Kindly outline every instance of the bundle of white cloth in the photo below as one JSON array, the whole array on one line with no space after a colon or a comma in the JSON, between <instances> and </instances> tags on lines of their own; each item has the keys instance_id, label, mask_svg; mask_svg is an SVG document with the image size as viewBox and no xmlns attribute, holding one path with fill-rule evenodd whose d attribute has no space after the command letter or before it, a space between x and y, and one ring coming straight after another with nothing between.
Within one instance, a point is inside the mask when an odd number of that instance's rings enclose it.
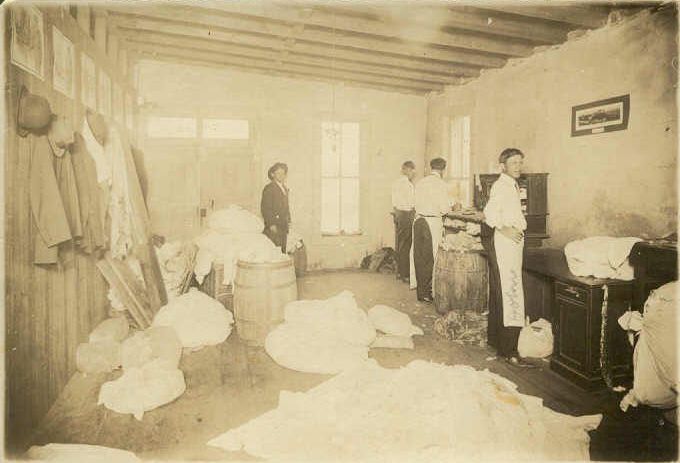
<instances>
[{"instance_id":1,"label":"bundle of white cloth","mask_svg":"<svg viewBox=\"0 0 680 463\"><path fill-rule=\"evenodd\" d=\"M672 408L678 406L677 387L678 380L677 371L677 322L676 318L678 301L677 294L677 282L673 281L653 291L645 302L644 315L640 316L639 312L631 312L638 315L628 317L620 321L623 327L632 331L639 330L639 338L634 350L633 358L634 366L634 380L633 387L623 399L620 404L624 412L630 405L635 406L640 403L659 408ZM640 317L642 321L640 326Z\"/></svg>"},{"instance_id":2,"label":"bundle of white cloth","mask_svg":"<svg viewBox=\"0 0 680 463\"><path fill-rule=\"evenodd\" d=\"M32 446L25 455L26 458L32 460L61 462L68 463L76 462L95 463L107 463L111 462L122 463L141 463L141 460L133 453L125 450L100 446L84 444L75 444L51 443L43 446Z\"/></svg>"},{"instance_id":3,"label":"bundle of white cloth","mask_svg":"<svg viewBox=\"0 0 680 463\"><path fill-rule=\"evenodd\" d=\"M519 393L515 384L495 374L465 366L449 366L417 360L400 369L384 369L372 360L344 372L304 393L281 392L277 408L211 440L208 444L229 451L245 450L248 454L272 461L342 461L365 462L503 461L554 460L584 461L589 459L587 431L598 426L602 415L574 417L557 413L543 406L541 399Z\"/></svg>"},{"instance_id":4,"label":"bundle of white cloth","mask_svg":"<svg viewBox=\"0 0 680 463\"><path fill-rule=\"evenodd\" d=\"M277 262L285 260L289 258L262 233L264 226L260 218L238 206L232 206L228 208L214 212L208 220L208 229L194 240L198 248L194 270L197 280L200 284L210 271L214 262L221 262L224 266L224 277L222 284L231 285L235 276L236 265L239 260L254 263Z\"/></svg>"},{"instance_id":5,"label":"bundle of white cloth","mask_svg":"<svg viewBox=\"0 0 680 463\"><path fill-rule=\"evenodd\" d=\"M628 260L629 255L633 246L642 239L634 237L624 237L620 238L603 236L596 236L570 242L565 246L564 251L570 271L577 276L593 276L597 278L609 278L629 281L634 278L633 269Z\"/></svg>"}]
</instances>

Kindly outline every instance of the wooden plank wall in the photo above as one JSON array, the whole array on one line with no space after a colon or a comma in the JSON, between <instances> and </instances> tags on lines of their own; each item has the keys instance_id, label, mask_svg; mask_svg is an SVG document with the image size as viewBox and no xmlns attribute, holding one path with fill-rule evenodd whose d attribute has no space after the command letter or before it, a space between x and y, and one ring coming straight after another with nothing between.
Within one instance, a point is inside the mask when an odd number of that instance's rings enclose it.
<instances>
[{"instance_id":1,"label":"wooden plank wall","mask_svg":"<svg viewBox=\"0 0 680 463\"><path fill-rule=\"evenodd\" d=\"M6 72L8 78L6 88L5 194L6 349L6 406L5 410L6 450L11 453L25 449L30 443L31 433L75 371L75 353L78 343L86 341L90 330L105 317L109 306L106 294L108 287L96 268L94 258L67 248L58 267L47 268L32 265L33 241L36 231L31 216L28 187L29 161L21 145L29 142L16 134L17 96L22 83L32 92L47 97L54 112L71 118L77 131L81 129L85 111L81 98L80 73L80 56L84 51L95 61L98 77L100 68L109 74L112 84L117 83L136 100L129 73L130 64L124 54L118 53L110 37L108 48L101 37L101 27L105 27L106 17L98 16L98 38L96 42L86 30L90 15L90 7L78 7L78 21L71 16L68 6L40 7L43 14L45 42L44 78L40 79L10 63L10 8L4 8ZM57 28L75 45L75 85L74 100L52 89L52 26Z\"/></svg>"}]
</instances>

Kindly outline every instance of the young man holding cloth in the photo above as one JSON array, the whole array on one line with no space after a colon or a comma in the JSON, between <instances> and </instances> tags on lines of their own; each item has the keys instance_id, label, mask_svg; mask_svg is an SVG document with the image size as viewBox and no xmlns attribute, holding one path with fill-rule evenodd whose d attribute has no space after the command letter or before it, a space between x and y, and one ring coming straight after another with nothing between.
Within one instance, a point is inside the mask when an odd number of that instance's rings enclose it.
<instances>
[{"instance_id":1,"label":"young man holding cloth","mask_svg":"<svg viewBox=\"0 0 680 463\"><path fill-rule=\"evenodd\" d=\"M520 331L524 324L525 313L522 277L522 270L524 239L524 232L527 226L526 220L522 212L519 188L517 181L520 177L523 164L524 154L517 148L507 148L500 154L499 161L502 171L498 179L492 186L488 202L483 212L485 223L493 229L493 238L485 242L489 259L489 274L490 294L488 324L489 338L496 338L498 354L506 359L512 365L524 367L533 366L520 358L517 352L517 343Z\"/></svg>"}]
</instances>

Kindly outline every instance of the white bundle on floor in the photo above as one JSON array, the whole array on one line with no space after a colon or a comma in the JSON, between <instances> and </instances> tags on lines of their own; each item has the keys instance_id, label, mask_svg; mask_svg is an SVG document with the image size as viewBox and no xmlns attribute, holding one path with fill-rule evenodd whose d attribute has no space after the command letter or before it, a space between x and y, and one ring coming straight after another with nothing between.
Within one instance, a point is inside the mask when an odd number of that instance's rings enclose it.
<instances>
[{"instance_id":1,"label":"white bundle on floor","mask_svg":"<svg viewBox=\"0 0 680 463\"><path fill-rule=\"evenodd\" d=\"M409 315L385 305L376 305L368 310L368 317L375 329L379 330L388 335L401 336L423 335L422 329L412 324Z\"/></svg>"},{"instance_id":2,"label":"white bundle on floor","mask_svg":"<svg viewBox=\"0 0 680 463\"><path fill-rule=\"evenodd\" d=\"M159 359L147 363L141 367L127 369L120 378L103 384L100 390L98 404L104 404L105 407L118 413L131 414L138 420L142 419L144 412L149 411L172 401L184 393L186 386L183 372L179 369L168 368L168 364Z\"/></svg>"},{"instance_id":3,"label":"white bundle on floor","mask_svg":"<svg viewBox=\"0 0 680 463\"><path fill-rule=\"evenodd\" d=\"M550 356L553 352L553 346L554 338L551 323L544 319L540 319L524 326L520 332L518 340L518 352L521 357L538 358L544 358Z\"/></svg>"},{"instance_id":4,"label":"white bundle on floor","mask_svg":"<svg viewBox=\"0 0 680 463\"><path fill-rule=\"evenodd\" d=\"M379 333L369 347L374 348L406 349L414 349L414 344L413 340L411 336L402 336L383 334Z\"/></svg>"},{"instance_id":5,"label":"white bundle on floor","mask_svg":"<svg viewBox=\"0 0 680 463\"><path fill-rule=\"evenodd\" d=\"M120 342L127 337L129 330L129 325L127 319L122 316L107 319L98 324L89 335L89 342L106 341Z\"/></svg>"},{"instance_id":6,"label":"white bundle on floor","mask_svg":"<svg viewBox=\"0 0 680 463\"><path fill-rule=\"evenodd\" d=\"M559 414L543 407L541 399L518 393L514 384L495 374L465 366L448 366L417 360L400 369L385 369L372 360L347 371L304 393L281 392L277 408L211 440L208 444L230 451L244 450L251 455L273 461L330 461L375 462L407 461L411 462L544 460L553 459L579 461L588 459L589 438L587 432L599 424L602 415L575 417Z\"/></svg>"},{"instance_id":7,"label":"white bundle on floor","mask_svg":"<svg viewBox=\"0 0 680 463\"><path fill-rule=\"evenodd\" d=\"M208 219L208 228L227 233L262 233L264 229L264 222L257 216L237 205L230 205L229 207L213 212Z\"/></svg>"},{"instance_id":8,"label":"white bundle on floor","mask_svg":"<svg viewBox=\"0 0 680 463\"><path fill-rule=\"evenodd\" d=\"M596 236L570 242L565 246L564 251L570 271L577 276L593 276L597 278L609 278L629 281L634 278L633 269L628 260L629 253L636 242L643 241L639 238L633 237L620 238L601 236Z\"/></svg>"},{"instance_id":9,"label":"white bundle on floor","mask_svg":"<svg viewBox=\"0 0 680 463\"><path fill-rule=\"evenodd\" d=\"M25 455L28 459L44 461L54 461L68 463L78 462L93 463L141 463L141 460L134 453L124 450L93 445L81 444L72 444L53 443L42 446L32 446Z\"/></svg>"},{"instance_id":10,"label":"white bundle on floor","mask_svg":"<svg viewBox=\"0 0 680 463\"><path fill-rule=\"evenodd\" d=\"M195 240L199 248L194 269L197 279L201 283L205 275L209 273L213 262L217 261L224 264L224 278L222 283L226 285L232 284L238 260L254 263L277 262L289 259L286 255L282 253L280 248L274 245L270 239L260 232L256 233L224 233L214 230L208 230Z\"/></svg>"},{"instance_id":11,"label":"white bundle on floor","mask_svg":"<svg viewBox=\"0 0 680 463\"><path fill-rule=\"evenodd\" d=\"M218 301L192 287L189 292L179 296L160 309L153 319L152 327L165 326L173 328L177 334L184 348L200 349L205 346L219 344L225 341L232 331L232 325L234 321L233 315Z\"/></svg>"},{"instance_id":12,"label":"white bundle on floor","mask_svg":"<svg viewBox=\"0 0 680 463\"><path fill-rule=\"evenodd\" d=\"M113 371L121 366L121 346L120 342L114 341L95 341L97 342L82 343L78 345L76 352L76 367L81 373L92 374L101 373Z\"/></svg>"},{"instance_id":13,"label":"white bundle on floor","mask_svg":"<svg viewBox=\"0 0 680 463\"><path fill-rule=\"evenodd\" d=\"M642 327L634 352L634 381L633 388L623 400L621 406L625 412L626 404L635 406L640 403L659 408L670 408L678 406L677 389L678 378L677 373L677 318L677 282L671 282L653 291L645 303Z\"/></svg>"},{"instance_id":14,"label":"white bundle on floor","mask_svg":"<svg viewBox=\"0 0 680 463\"><path fill-rule=\"evenodd\" d=\"M165 364L166 368L173 369L178 368L182 352L182 345L178 337L173 328L162 326L151 327L146 330L137 332L132 336L124 341L121 346L121 364L124 370L137 367L141 367L147 363L157 360Z\"/></svg>"},{"instance_id":15,"label":"white bundle on floor","mask_svg":"<svg viewBox=\"0 0 680 463\"><path fill-rule=\"evenodd\" d=\"M344 291L326 300L295 301L286 305L283 323L270 332L265 341L265 349L274 361L283 366L294 370L313 373L334 374L355 366L367 360L369 345L375 340L376 332L364 310L358 307L352 293L348 291Z\"/></svg>"}]
</instances>

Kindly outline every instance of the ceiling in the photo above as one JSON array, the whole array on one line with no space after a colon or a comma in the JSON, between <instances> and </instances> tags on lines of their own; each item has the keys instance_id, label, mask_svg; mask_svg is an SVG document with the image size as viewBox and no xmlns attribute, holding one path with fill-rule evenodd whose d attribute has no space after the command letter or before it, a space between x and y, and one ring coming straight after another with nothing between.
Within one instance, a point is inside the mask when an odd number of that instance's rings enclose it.
<instances>
[{"instance_id":1,"label":"ceiling","mask_svg":"<svg viewBox=\"0 0 680 463\"><path fill-rule=\"evenodd\" d=\"M445 85L457 85L479 76L481 70L504 67L508 59L530 56L538 47L563 43L570 31L597 28L605 25L612 9L632 12L640 10L643 5L623 2L595 3L570 3L557 6L533 3L476 1L474 5L451 1L408 3L394 0L390 2L346 1L224 1L194 1L191 5L173 2L100 6L108 16L110 30L133 57L148 59L214 66L273 75L335 82L399 92L422 94L442 90Z\"/></svg>"}]
</instances>

